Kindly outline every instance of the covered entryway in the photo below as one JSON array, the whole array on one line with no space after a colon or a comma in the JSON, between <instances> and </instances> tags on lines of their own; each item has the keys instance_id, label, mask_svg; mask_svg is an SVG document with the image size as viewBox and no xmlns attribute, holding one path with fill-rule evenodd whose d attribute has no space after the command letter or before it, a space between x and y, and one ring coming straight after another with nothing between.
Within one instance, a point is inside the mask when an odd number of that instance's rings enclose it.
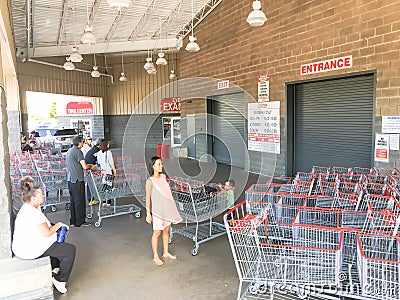
<instances>
[{"instance_id":1,"label":"covered entryway","mask_svg":"<svg viewBox=\"0 0 400 300\"><path fill-rule=\"evenodd\" d=\"M373 161L375 82L375 73L348 75L344 77L301 83L287 85L288 105L287 109L288 115L288 153L287 174L291 175L299 172L310 172L313 165L330 166L347 166L373 167Z\"/></svg>"}]
</instances>

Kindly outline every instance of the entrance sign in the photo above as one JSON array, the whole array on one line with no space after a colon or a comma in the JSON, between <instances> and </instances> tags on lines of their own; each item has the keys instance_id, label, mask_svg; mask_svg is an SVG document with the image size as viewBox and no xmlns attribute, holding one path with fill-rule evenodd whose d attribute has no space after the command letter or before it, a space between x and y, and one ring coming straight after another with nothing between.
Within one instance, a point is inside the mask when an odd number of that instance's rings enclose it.
<instances>
[{"instance_id":1,"label":"entrance sign","mask_svg":"<svg viewBox=\"0 0 400 300\"><path fill-rule=\"evenodd\" d=\"M377 134L376 133L375 148L375 161L384 162L388 163L389 161L389 135Z\"/></svg>"},{"instance_id":2,"label":"entrance sign","mask_svg":"<svg viewBox=\"0 0 400 300\"><path fill-rule=\"evenodd\" d=\"M266 75L259 75L258 78L258 102L269 101L269 88L270 90L269 83L270 78L269 74L264 74Z\"/></svg>"},{"instance_id":3,"label":"entrance sign","mask_svg":"<svg viewBox=\"0 0 400 300\"><path fill-rule=\"evenodd\" d=\"M351 55L349 56L342 57L308 64L301 65L301 75L305 75L310 74L325 72L342 69L351 68L352 66L352 57Z\"/></svg>"},{"instance_id":4,"label":"entrance sign","mask_svg":"<svg viewBox=\"0 0 400 300\"><path fill-rule=\"evenodd\" d=\"M400 116L382 116L382 133L400 133Z\"/></svg>"},{"instance_id":5,"label":"entrance sign","mask_svg":"<svg viewBox=\"0 0 400 300\"><path fill-rule=\"evenodd\" d=\"M180 112L181 110L180 98L178 97L174 97L170 98L164 98L161 100L160 107L160 111L163 112Z\"/></svg>"},{"instance_id":6,"label":"entrance sign","mask_svg":"<svg viewBox=\"0 0 400 300\"><path fill-rule=\"evenodd\" d=\"M93 113L93 106L92 102L68 102L66 107L66 111L67 115L72 115L70 114L77 115L92 115Z\"/></svg>"},{"instance_id":7,"label":"entrance sign","mask_svg":"<svg viewBox=\"0 0 400 300\"><path fill-rule=\"evenodd\" d=\"M272 101L274 102L250 103L248 105L248 150L280 154L280 101Z\"/></svg>"}]
</instances>

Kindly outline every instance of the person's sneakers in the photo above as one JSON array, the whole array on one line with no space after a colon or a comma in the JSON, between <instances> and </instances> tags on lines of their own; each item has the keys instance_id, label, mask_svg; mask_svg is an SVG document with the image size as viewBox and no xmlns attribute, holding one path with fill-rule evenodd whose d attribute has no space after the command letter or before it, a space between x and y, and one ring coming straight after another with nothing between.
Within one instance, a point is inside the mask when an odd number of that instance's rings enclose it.
<instances>
[{"instance_id":1,"label":"person's sneakers","mask_svg":"<svg viewBox=\"0 0 400 300\"><path fill-rule=\"evenodd\" d=\"M95 205L94 200L93 200L89 202L88 205L89 206Z\"/></svg>"},{"instance_id":2,"label":"person's sneakers","mask_svg":"<svg viewBox=\"0 0 400 300\"><path fill-rule=\"evenodd\" d=\"M99 204L99 200L94 199L91 201L93 204L94 205Z\"/></svg>"},{"instance_id":3,"label":"person's sneakers","mask_svg":"<svg viewBox=\"0 0 400 300\"><path fill-rule=\"evenodd\" d=\"M89 226L93 224L89 222L85 222L80 225L86 227Z\"/></svg>"},{"instance_id":4,"label":"person's sneakers","mask_svg":"<svg viewBox=\"0 0 400 300\"><path fill-rule=\"evenodd\" d=\"M66 282L62 282L58 281L53 277L52 279L54 287L62 294L65 294L67 291L66 286Z\"/></svg>"}]
</instances>

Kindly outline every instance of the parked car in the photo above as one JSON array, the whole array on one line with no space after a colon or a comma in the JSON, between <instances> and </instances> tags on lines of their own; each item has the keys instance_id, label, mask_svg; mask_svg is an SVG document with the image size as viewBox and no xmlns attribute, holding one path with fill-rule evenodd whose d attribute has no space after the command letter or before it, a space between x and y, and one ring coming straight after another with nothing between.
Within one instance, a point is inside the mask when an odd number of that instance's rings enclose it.
<instances>
[{"instance_id":1,"label":"parked car","mask_svg":"<svg viewBox=\"0 0 400 300\"><path fill-rule=\"evenodd\" d=\"M73 138L78 134L76 130L72 128L70 129L59 129L53 134L54 140L55 148L60 150L60 152L64 152L68 151L69 148L72 147Z\"/></svg>"}]
</instances>

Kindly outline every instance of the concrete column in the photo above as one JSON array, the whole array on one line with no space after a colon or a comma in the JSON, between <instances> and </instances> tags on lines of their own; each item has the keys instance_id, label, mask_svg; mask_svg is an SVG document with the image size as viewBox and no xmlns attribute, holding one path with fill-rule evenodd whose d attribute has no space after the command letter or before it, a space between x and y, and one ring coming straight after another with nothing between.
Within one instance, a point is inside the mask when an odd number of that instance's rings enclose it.
<instances>
[{"instance_id":1,"label":"concrete column","mask_svg":"<svg viewBox=\"0 0 400 300\"><path fill-rule=\"evenodd\" d=\"M1 239L0 248L0 260L12 257L11 248L11 226L10 222L11 218L11 195L9 171L10 165L10 159L8 141L8 128L7 124L8 120L7 109L7 103L4 90L0 88L0 125L0 148L4 150L0 152L0 241Z\"/></svg>"}]
</instances>

